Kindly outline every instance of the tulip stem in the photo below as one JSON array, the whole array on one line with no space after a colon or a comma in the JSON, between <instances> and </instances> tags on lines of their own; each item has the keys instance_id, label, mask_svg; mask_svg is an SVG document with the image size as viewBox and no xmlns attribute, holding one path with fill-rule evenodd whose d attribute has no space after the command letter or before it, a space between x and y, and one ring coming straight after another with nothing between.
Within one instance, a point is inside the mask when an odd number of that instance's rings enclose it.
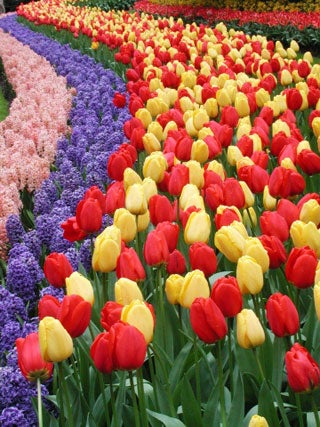
<instances>
[{"instance_id":1,"label":"tulip stem","mask_svg":"<svg viewBox=\"0 0 320 427\"><path fill-rule=\"evenodd\" d=\"M302 410L300 396L298 393L295 393L296 402L298 415L299 421L299 425L300 427L304 427L304 424L302 416Z\"/></svg>"},{"instance_id":2,"label":"tulip stem","mask_svg":"<svg viewBox=\"0 0 320 427\"><path fill-rule=\"evenodd\" d=\"M118 425L117 415L115 403L115 398L113 386L112 374L110 374L109 377L110 392L111 396L111 401L112 413L114 417L115 422L114 423L115 426L117 427Z\"/></svg>"},{"instance_id":3,"label":"tulip stem","mask_svg":"<svg viewBox=\"0 0 320 427\"><path fill-rule=\"evenodd\" d=\"M38 421L39 427L43 427L43 421L42 404L41 387L41 382L39 376L37 379L37 395L38 413Z\"/></svg>"},{"instance_id":4,"label":"tulip stem","mask_svg":"<svg viewBox=\"0 0 320 427\"><path fill-rule=\"evenodd\" d=\"M312 393L311 394L312 407L313 409L316 425L316 427L320 427L320 421L318 407L316 403L314 398L314 394Z\"/></svg>"},{"instance_id":5,"label":"tulip stem","mask_svg":"<svg viewBox=\"0 0 320 427\"><path fill-rule=\"evenodd\" d=\"M200 374L200 370L198 353L197 340L197 336L195 336L193 345L194 347L195 367L195 371L196 387L196 397L198 402L201 402L201 393Z\"/></svg>"},{"instance_id":6,"label":"tulip stem","mask_svg":"<svg viewBox=\"0 0 320 427\"><path fill-rule=\"evenodd\" d=\"M218 341L218 368L219 382L220 402L221 413L222 423L223 427L227 427L226 412L225 403L224 386L223 373L222 360L222 356L221 341Z\"/></svg>"},{"instance_id":7,"label":"tulip stem","mask_svg":"<svg viewBox=\"0 0 320 427\"><path fill-rule=\"evenodd\" d=\"M233 362L232 343L232 318L228 318L228 352L229 358L228 356L229 364L230 382L230 386L231 396L233 397L234 390L233 377Z\"/></svg>"},{"instance_id":8,"label":"tulip stem","mask_svg":"<svg viewBox=\"0 0 320 427\"><path fill-rule=\"evenodd\" d=\"M139 411L136 396L134 384L132 371L129 371L130 387L131 385L132 399L134 412L135 426L136 427L140 427L140 422Z\"/></svg>"},{"instance_id":9,"label":"tulip stem","mask_svg":"<svg viewBox=\"0 0 320 427\"><path fill-rule=\"evenodd\" d=\"M110 427L110 417L108 403L106 399L105 388L104 382L103 379L103 375L99 372L98 374L101 391L104 408L105 409L106 421L107 427Z\"/></svg>"},{"instance_id":10,"label":"tulip stem","mask_svg":"<svg viewBox=\"0 0 320 427\"><path fill-rule=\"evenodd\" d=\"M101 309L108 300L109 299L108 288L109 283L108 279L109 277L108 273L103 272L102 274L102 278L103 296L103 301Z\"/></svg>"},{"instance_id":11,"label":"tulip stem","mask_svg":"<svg viewBox=\"0 0 320 427\"><path fill-rule=\"evenodd\" d=\"M65 379L63 371L63 366L62 362L58 362L59 370L59 374L61 390L60 393L61 399L61 403L62 411L64 408L64 401L63 396L65 399L67 409L68 423L69 426L72 427L74 426L73 420L73 416L70 403L68 390L66 386ZM64 416L64 412L63 415L63 426L65 423Z\"/></svg>"},{"instance_id":12,"label":"tulip stem","mask_svg":"<svg viewBox=\"0 0 320 427\"><path fill-rule=\"evenodd\" d=\"M259 371L261 378L262 381L266 380L265 379L265 375L259 358L257 353L257 349L255 348L252 349L256 360Z\"/></svg>"},{"instance_id":13,"label":"tulip stem","mask_svg":"<svg viewBox=\"0 0 320 427\"><path fill-rule=\"evenodd\" d=\"M136 371L137 379L138 392L139 400L139 404L140 412L142 420L142 425L145 427L149 426L148 425L146 409L145 397L143 381L143 375L142 368L140 368Z\"/></svg>"}]
</instances>

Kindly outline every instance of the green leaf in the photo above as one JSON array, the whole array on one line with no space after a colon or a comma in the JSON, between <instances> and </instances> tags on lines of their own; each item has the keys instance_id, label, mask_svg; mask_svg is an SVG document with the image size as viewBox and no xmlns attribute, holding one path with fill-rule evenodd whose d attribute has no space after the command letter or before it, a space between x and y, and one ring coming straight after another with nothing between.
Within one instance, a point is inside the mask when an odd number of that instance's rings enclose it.
<instances>
[{"instance_id":1,"label":"green leaf","mask_svg":"<svg viewBox=\"0 0 320 427\"><path fill-rule=\"evenodd\" d=\"M183 416L186 426L191 427L195 426L200 427L202 426L201 411L200 406L201 404L195 396L190 383L185 376L183 382L183 387L181 391L181 399L183 411Z\"/></svg>"},{"instance_id":2,"label":"green leaf","mask_svg":"<svg viewBox=\"0 0 320 427\"><path fill-rule=\"evenodd\" d=\"M148 418L154 418L157 420L161 421L165 427L186 427L179 419L171 417L167 415L155 412L148 409L147 408L147 412L149 416Z\"/></svg>"},{"instance_id":3,"label":"green leaf","mask_svg":"<svg viewBox=\"0 0 320 427\"><path fill-rule=\"evenodd\" d=\"M215 416L217 409L219 405L219 386L212 388L212 392L205 406L205 408L203 416L203 425L206 426L216 426L215 421L216 417ZM217 426L219 426L218 420L217 422Z\"/></svg>"},{"instance_id":4,"label":"green leaf","mask_svg":"<svg viewBox=\"0 0 320 427\"><path fill-rule=\"evenodd\" d=\"M177 385L181 380L183 374L185 370L185 366L189 356L192 346L193 348L193 343L189 342L182 348L182 349L176 358L169 374L169 382L171 386L173 392Z\"/></svg>"},{"instance_id":5,"label":"green leaf","mask_svg":"<svg viewBox=\"0 0 320 427\"><path fill-rule=\"evenodd\" d=\"M260 389L258 403L258 411L259 415L264 416L268 422L270 426L276 427L280 426L278 417L277 412L275 408L275 403L270 389L266 381L264 381Z\"/></svg>"},{"instance_id":6,"label":"green leaf","mask_svg":"<svg viewBox=\"0 0 320 427\"><path fill-rule=\"evenodd\" d=\"M243 381L241 375L239 374L237 378L237 381L235 385L235 389L228 418L228 425L231 426L240 426L244 416L244 408L245 404L244 399L244 390Z\"/></svg>"}]
</instances>

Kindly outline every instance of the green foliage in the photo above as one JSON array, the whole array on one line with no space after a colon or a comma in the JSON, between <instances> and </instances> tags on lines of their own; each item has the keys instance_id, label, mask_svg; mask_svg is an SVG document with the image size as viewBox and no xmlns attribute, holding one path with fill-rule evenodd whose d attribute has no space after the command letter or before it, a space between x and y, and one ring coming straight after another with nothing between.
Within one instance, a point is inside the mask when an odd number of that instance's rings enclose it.
<instances>
[{"instance_id":1,"label":"green foliage","mask_svg":"<svg viewBox=\"0 0 320 427\"><path fill-rule=\"evenodd\" d=\"M93 8L93 7L97 7L104 11L115 10L128 10L132 8L134 4L135 0L81 0L77 0L79 1L75 4L81 7L87 6Z\"/></svg>"},{"instance_id":2,"label":"green foliage","mask_svg":"<svg viewBox=\"0 0 320 427\"><path fill-rule=\"evenodd\" d=\"M4 120L8 115L9 113L9 106L11 102L14 98L16 96L11 84L10 83L7 79L7 78L1 58L0 59L0 121Z\"/></svg>"}]
</instances>

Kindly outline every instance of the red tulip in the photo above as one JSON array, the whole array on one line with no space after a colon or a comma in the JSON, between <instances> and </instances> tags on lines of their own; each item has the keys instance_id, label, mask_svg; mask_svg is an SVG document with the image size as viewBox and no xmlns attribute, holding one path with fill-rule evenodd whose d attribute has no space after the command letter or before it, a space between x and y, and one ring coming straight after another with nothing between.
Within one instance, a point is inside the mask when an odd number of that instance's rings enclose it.
<instances>
[{"instance_id":1,"label":"red tulip","mask_svg":"<svg viewBox=\"0 0 320 427\"><path fill-rule=\"evenodd\" d=\"M166 239L168 247L170 253L176 248L178 241L180 229L179 225L176 223L171 222L167 221L159 222L155 229L155 231L159 231L163 233Z\"/></svg>"},{"instance_id":2,"label":"red tulip","mask_svg":"<svg viewBox=\"0 0 320 427\"><path fill-rule=\"evenodd\" d=\"M185 185L189 183L189 170L187 166L183 164L177 164L172 168L168 185L168 190L171 195L178 196L181 194L182 189Z\"/></svg>"},{"instance_id":3,"label":"red tulip","mask_svg":"<svg viewBox=\"0 0 320 427\"><path fill-rule=\"evenodd\" d=\"M297 333L300 327L299 316L298 312L295 305L289 297L278 292L271 295L268 300L266 304L266 315L271 329L276 336L281 337L289 335L293 335Z\"/></svg>"},{"instance_id":4,"label":"red tulip","mask_svg":"<svg viewBox=\"0 0 320 427\"><path fill-rule=\"evenodd\" d=\"M295 343L291 348L285 355L285 363L289 385L293 391L297 393L310 391L318 387L320 382L320 369L318 364L312 357L306 348L302 346L298 343Z\"/></svg>"},{"instance_id":5,"label":"red tulip","mask_svg":"<svg viewBox=\"0 0 320 427\"><path fill-rule=\"evenodd\" d=\"M223 181L222 185L224 205L231 206L235 206L239 209L242 209L245 205L245 196L242 188L237 179L233 178L227 178Z\"/></svg>"},{"instance_id":6,"label":"red tulip","mask_svg":"<svg viewBox=\"0 0 320 427\"><path fill-rule=\"evenodd\" d=\"M289 169L280 166L275 168L272 172L270 176L269 183L269 191L271 196L276 197L280 197L287 198L291 196L297 195L302 193L306 185L303 177L298 173L290 169Z\"/></svg>"},{"instance_id":7,"label":"red tulip","mask_svg":"<svg viewBox=\"0 0 320 427\"><path fill-rule=\"evenodd\" d=\"M286 261L287 257L286 251L284 246L281 240L276 236L263 234L258 237L262 244L264 248L268 253L269 258L270 262L269 268L274 269L279 267Z\"/></svg>"},{"instance_id":8,"label":"red tulip","mask_svg":"<svg viewBox=\"0 0 320 427\"><path fill-rule=\"evenodd\" d=\"M269 179L269 175L267 171L261 167L257 165L249 165L247 166L243 166L238 169L238 178L243 181L247 183L248 186L253 193L262 193L266 185L268 185Z\"/></svg>"},{"instance_id":9,"label":"red tulip","mask_svg":"<svg viewBox=\"0 0 320 427\"><path fill-rule=\"evenodd\" d=\"M208 206L208 207L214 211L218 208L219 205L223 204L224 197L223 195L223 191L221 186L217 184L209 184L204 190L204 198L205 202Z\"/></svg>"},{"instance_id":10,"label":"red tulip","mask_svg":"<svg viewBox=\"0 0 320 427\"><path fill-rule=\"evenodd\" d=\"M217 230L219 230L222 226L226 226L231 224L234 221L240 221L239 215L238 215L236 211L230 208L224 208L222 212L223 213L216 213L214 218L214 222Z\"/></svg>"},{"instance_id":11,"label":"red tulip","mask_svg":"<svg viewBox=\"0 0 320 427\"><path fill-rule=\"evenodd\" d=\"M69 218L64 222L61 224L61 228L64 230L63 233L63 238L71 242L79 241L85 238L87 234L87 233L79 227L79 225L75 216Z\"/></svg>"},{"instance_id":12,"label":"red tulip","mask_svg":"<svg viewBox=\"0 0 320 427\"><path fill-rule=\"evenodd\" d=\"M278 202L276 210L286 221L289 228L293 222L299 219L299 210L297 206L292 202L287 199L281 198Z\"/></svg>"},{"instance_id":13,"label":"red tulip","mask_svg":"<svg viewBox=\"0 0 320 427\"><path fill-rule=\"evenodd\" d=\"M220 309L225 317L233 317L237 315L242 309L243 304L241 292L236 278L232 276L226 276L218 279L213 283L213 285L210 296Z\"/></svg>"},{"instance_id":14,"label":"red tulip","mask_svg":"<svg viewBox=\"0 0 320 427\"><path fill-rule=\"evenodd\" d=\"M117 322L111 326L110 330L107 332L100 333L95 339L90 349L90 354L97 369L102 372L110 374L114 370L131 370L140 368L144 362L146 354L146 342L143 334L136 327L121 322Z\"/></svg>"},{"instance_id":15,"label":"red tulip","mask_svg":"<svg viewBox=\"0 0 320 427\"><path fill-rule=\"evenodd\" d=\"M217 269L217 258L213 248L205 243L200 242L196 242L189 247L189 254L191 269L194 270L198 269L202 271L205 275L207 277L211 276Z\"/></svg>"},{"instance_id":16,"label":"red tulip","mask_svg":"<svg viewBox=\"0 0 320 427\"><path fill-rule=\"evenodd\" d=\"M100 206L103 213L105 213L105 196L98 186L93 186L88 189L87 189L83 198L84 199L92 198L98 200Z\"/></svg>"},{"instance_id":17,"label":"red tulip","mask_svg":"<svg viewBox=\"0 0 320 427\"><path fill-rule=\"evenodd\" d=\"M307 246L299 248L293 248L289 254L285 268L285 273L287 280L297 287L301 289L311 287L314 283L315 274L318 261L317 255L315 251Z\"/></svg>"},{"instance_id":18,"label":"red tulip","mask_svg":"<svg viewBox=\"0 0 320 427\"><path fill-rule=\"evenodd\" d=\"M108 188L106 193L105 202L105 212L108 214L113 214L116 210L117 209L125 207L125 192L124 188L123 181L116 181L111 184Z\"/></svg>"},{"instance_id":19,"label":"red tulip","mask_svg":"<svg viewBox=\"0 0 320 427\"><path fill-rule=\"evenodd\" d=\"M121 252L117 260L116 270L116 274L118 279L124 277L132 280L137 282L145 280L146 274L144 268L136 251L132 248L125 247Z\"/></svg>"},{"instance_id":20,"label":"red tulip","mask_svg":"<svg viewBox=\"0 0 320 427\"><path fill-rule=\"evenodd\" d=\"M133 161L131 156L129 152L125 150L121 150L123 151L117 151L111 154L108 160L107 169L108 174L111 180L122 181L123 179L124 170L128 167L132 168L133 164Z\"/></svg>"},{"instance_id":21,"label":"red tulip","mask_svg":"<svg viewBox=\"0 0 320 427\"><path fill-rule=\"evenodd\" d=\"M145 242L143 252L144 250L144 257L147 264L153 266L162 264L167 263L169 256L169 251L167 241L165 236L163 232L154 230L148 234Z\"/></svg>"},{"instance_id":22,"label":"red tulip","mask_svg":"<svg viewBox=\"0 0 320 427\"><path fill-rule=\"evenodd\" d=\"M60 307L57 313L57 318L73 339L83 334L90 322L91 314L91 304L80 296L75 294L70 295L66 295L61 302Z\"/></svg>"},{"instance_id":23,"label":"red tulip","mask_svg":"<svg viewBox=\"0 0 320 427\"><path fill-rule=\"evenodd\" d=\"M220 123L221 125L226 124L233 128L235 128L237 126L239 119L239 115L235 107L233 106L227 106L222 109L221 114Z\"/></svg>"},{"instance_id":24,"label":"red tulip","mask_svg":"<svg viewBox=\"0 0 320 427\"><path fill-rule=\"evenodd\" d=\"M53 369L53 363L44 361L41 355L39 342L39 338L38 333L32 333L23 338L19 338L16 340L16 344L18 360L18 364L21 371L23 375L28 381L35 382L38 378L41 380L46 380L51 377Z\"/></svg>"},{"instance_id":25,"label":"red tulip","mask_svg":"<svg viewBox=\"0 0 320 427\"><path fill-rule=\"evenodd\" d=\"M150 220L153 225L156 225L161 222L166 221L174 221L176 215L176 211L170 201L167 197L163 195L155 194L149 200L149 206Z\"/></svg>"},{"instance_id":26,"label":"red tulip","mask_svg":"<svg viewBox=\"0 0 320 427\"><path fill-rule=\"evenodd\" d=\"M114 301L107 301L101 311L101 317L100 321L103 328L107 331L109 331L112 325L117 322L120 321L121 317L121 313L123 308L123 305L118 303Z\"/></svg>"},{"instance_id":27,"label":"red tulip","mask_svg":"<svg viewBox=\"0 0 320 427\"><path fill-rule=\"evenodd\" d=\"M98 200L90 197L82 200L78 203L76 210L76 220L80 229L87 233L93 233L99 231L102 225L102 217L103 213Z\"/></svg>"},{"instance_id":28,"label":"red tulip","mask_svg":"<svg viewBox=\"0 0 320 427\"><path fill-rule=\"evenodd\" d=\"M286 102L289 109L294 110L299 110L302 104L303 100L302 96L299 90L295 88L285 89L284 93L286 97Z\"/></svg>"},{"instance_id":29,"label":"red tulip","mask_svg":"<svg viewBox=\"0 0 320 427\"><path fill-rule=\"evenodd\" d=\"M289 235L289 229L288 225L286 221L278 212L274 211L264 211L260 217L260 227L262 233L271 236L276 236L283 242L288 239Z\"/></svg>"},{"instance_id":30,"label":"red tulip","mask_svg":"<svg viewBox=\"0 0 320 427\"><path fill-rule=\"evenodd\" d=\"M186 263L185 259L183 255L179 250L176 249L169 254L168 262L166 268L168 274L177 274L181 275L185 273L186 269Z\"/></svg>"},{"instance_id":31,"label":"red tulip","mask_svg":"<svg viewBox=\"0 0 320 427\"><path fill-rule=\"evenodd\" d=\"M195 299L190 308L190 320L192 328L199 338L206 343L211 344L225 337L227 333L227 326L226 321L221 311L215 302L210 298L205 298L201 297Z\"/></svg>"},{"instance_id":32,"label":"red tulip","mask_svg":"<svg viewBox=\"0 0 320 427\"><path fill-rule=\"evenodd\" d=\"M73 269L67 257L62 253L53 252L47 256L44 263L44 268L43 266L45 276L49 283L53 286L59 288L65 286L65 279L70 276L73 271Z\"/></svg>"},{"instance_id":33,"label":"red tulip","mask_svg":"<svg viewBox=\"0 0 320 427\"><path fill-rule=\"evenodd\" d=\"M125 95L118 92L117 92L114 94L113 103L117 108L123 108L126 104L126 97Z\"/></svg>"},{"instance_id":34,"label":"red tulip","mask_svg":"<svg viewBox=\"0 0 320 427\"><path fill-rule=\"evenodd\" d=\"M55 297L51 295L45 295L39 300L38 307L38 314L39 320L41 320L45 317L48 316L52 317L57 318L57 317L61 302Z\"/></svg>"},{"instance_id":35,"label":"red tulip","mask_svg":"<svg viewBox=\"0 0 320 427\"><path fill-rule=\"evenodd\" d=\"M309 175L312 175L320 173L320 156L311 150L307 149L303 149L298 155L297 158L297 164L301 167L302 171Z\"/></svg>"}]
</instances>

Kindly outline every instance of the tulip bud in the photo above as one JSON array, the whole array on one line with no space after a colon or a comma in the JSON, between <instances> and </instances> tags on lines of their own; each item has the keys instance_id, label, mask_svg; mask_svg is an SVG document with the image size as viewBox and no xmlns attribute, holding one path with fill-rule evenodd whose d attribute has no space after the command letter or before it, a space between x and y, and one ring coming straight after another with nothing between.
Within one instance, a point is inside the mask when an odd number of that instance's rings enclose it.
<instances>
[{"instance_id":1,"label":"tulip bud","mask_svg":"<svg viewBox=\"0 0 320 427\"><path fill-rule=\"evenodd\" d=\"M267 421L264 417L257 415L253 415L250 420L248 427L269 427L269 425Z\"/></svg>"},{"instance_id":2,"label":"tulip bud","mask_svg":"<svg viewBox=\"0 0 320 427\"><path fill-rule=\"evenodd\" d=\"M310 287L314 284L314 281L318 260L316 252L308 246L305 246L300 248L293 248L289 254L286 265L285 270L285 274L288 281L298 288L302 289Z\"/></svg>"},{"instance_id":3,"label":"tulip bud","mask_svg":"<svg viewBox=\"0 0 320 427\"><path fill-rule=\"evenodd\" d=\"M167 273L171 275L174 274L184 274L186 270L186 261L183 255L179 250L175 249L169 254L168 262L166 267Z\"/></svg>"},{"instance_id":4,"label":"tulip bud","mask_svg":"<svg viewBox=\"0 0 320 427\"><path fill-rule=\"evenodd\" d=\"M171 204L169 199L165 196L156 194L157 195L152 196L149 201L149 205L150 219L153 225L156 225L161 222L168 221L174 221L176 213L175 211L175 207Z\"/></svg>"},{"instance_id":5,"label":"tulip bud","mask_svg":"<svg viewBox=\"0 0 320 427\"><path fill-rule=\"evenodd\" d=\"M201 297L208 298L210 294L210 290L208 282L204 274L201 270L194 270L186 274L184 278L178 299L179 304L183 307L190 308L192 303L197 297Z\"/></svg>"},{"instance_id":6,"label":"tulip bud","mask_svg":"<svg viewBox=\"0 0 320 427\"><path fill-rule=\"evenodd\" d=\"M238 313L236 318L237 330L237 341L240 346L245 349L253 348L263 344L265 340L265 334L261 324L258 318L252 309L244 309L239 313Z\"/></svg>"},{"instance_id":7,"label":"tulip bud","mask_svg":"<svg viewBox=\"0 0 320 427\"><path fill-rule=\"evenodd\" d=\"M204 185L204 171L199 162L195 160L191 160L185 163L189 170L189 180L190 184L194 185L198 188L201 189Z\"/></svg>"},{"instance_id":8,"label":"tulip bud","mask_svg":"<svg viewBox=\"0 0 320 427\"><path fill-rule=\"evenodd\" d=\"M218 306L211 298L206 298L200 297L195 299L191 305L190 310L190 320L192 328L199 338L206 343L211 344L217 341L222 339L226 336L227 332L227 325L224 317L221 311Z\"/></svg>"},{"instance_id":9,"label":"tulip bud","mask_svg":"<svg viewBox=\"0 0 320 427\"><path fill-rule=\"evenodd\" d=\"M87 233L92 233L97 231L101 228L102 224L102 215L103 213L99 201L94 198L90 197L82 200L78 203L76 210L76 220L78 224L80 229Z\"/></svg>"},{"instance_id":10,"label":"tulip bud","mask_svg":"<svg viewBox=\"0 0 320 427\"><path fill-rule=\"evenodd\" d=\"M248 255L243 255L238 259L236 271L236 275L239 286L242 294L256 294L260 292L263 286L263 273L261 265L252 257Z\"/></svg>"},{"instance_id":11,"label":"tulip bud","mask_svg":"<svg viewBox=\"0 0 320 427\"><path fill-rule=\"evenodd\" d=\"M170 274L170 276L166 279L165 286L165 292L169 303L172 304L178 304L179 302L179 297L182 286L184 281L184 277L179 274Z\"/></svg>"},{"instance_id":12,"label":"tulip bud","mask_svg":"<svg viewBox=\"0 0 320 427\"><path fill-rule=\"evenodd\" d=\"M150 221L150 214L148 209L144 214L136 216L137 228L137 230L138 232L146 230L148 228Z\"/></svg>"},{"instance_id":13,"label":"tulip bud","mask_svg":"<svg viewBox=\"0 0 320 427\"><path fill-rule=\"evenodd\" d=\"M268 271L270 262L268 253L264 247L259 239L255 237L249 237L245 242L245 244L243 250L243 255L248 255L255 259L260 266L261 266L263 273L267 272Z\"/></svg>"},{"instance_id":14,"label":"tulip bud","mask_svg":"<svg viewBox=\"0 0 320 427\"><path fill-rule=\"evenodd\" d=\"M147 236L144 246L143 251L145 260L148 265L154 266L169 262L168 261L169 255L169 250L167 241L165 235L162 231L156 230L152 230Z\"/></svg>"},{"instance_id":15,"label":"tulip bud","mask_svg":"<svg viewBox=\"0 0 320 427\"><path fill-rule=\"evenodd\" d=\"M120 231L121 235L121 239L126 243L132 241L135 237L137 232L136 217L126 209L124 208L120 208L115 211L114 216L114 226L116 226Z\"/></svg>"},{"instance_id":16,"label":"tulip bud","mask_svg":"<svg viewBox=\"0 0 320 427\"><path fill-rule=\"evenodd\" d=\"M217 260L216 255L213 248L202 242L196 242L189 247L189 252L190 262L192 270L200 269L205 275L207 277L211 276L216 270L217 266Z\"/></svg>"},{"instance_id":17,"label":"tulip bud","mask_svg":"<svg viewBox=\"0 0 320 427\"><path fill-rule=\"evenodd\" d=\"M135 215L139 215L144 214L147 210L147 201L143 188L144 187L140 184L134 184L130 186L129 186L126 192L125 203L126 208L133 214Z\"/></svg>"},{"instance_id":18,"label":"tulip bud","mask_svg":"<svg viewBox=\"0 0 320 427\"><path fill-rule=\"evenodd\" d=\"M144 177L149 177L151 178L157 183L162 181L164 177L164 172L168 169L168 165L167 161L162 152L156 151L155 151L145 158L143 165L143 173Z\"/></svg>"},{"instance_id":19,"label":"tulip bud","mask_svg":"<svg viewBox=\"0 0 320 427\"><path fill-rule=\"evenodd\" d=\"M225 317L233 317L239 313L242 309L243 304L241 292L236 278L231 276L226 276L218 279L214 282L212 288L211 293L211 297L218 306L222 312Z\"/></svg>"},{"instance_id":20,"label":"tulip bud","mask_svg":"<svg viewBox=\"0 0 320 427\"><path fill-rule=\"evenodd\" d=\"M118 303L114 301L107 301L103 307L101 311L101 317L100 322L102 326L105 330L109 331L112 325L115 323L120 321L122 309L123 309L123 305Z\"/></svg>"},{"instance_id":21,"label":"tulip bud","mask_svg":"<svg viewBox=\"0 0 320 427\"><path fill-rule=\"evenodd\" d=\"M81 296L84 300L89 302L92 306L94 302L94 297L93 288L91 282L86 278L78 272L73 272L66 280L66 289L67 295L77 295Z\"/></svg>"},{"instance_id":22,"label":"tulip bud","mask_svg":"<svg viewBox=\"0 0 320 427\"><path fill-rule=\"evenodd\" d=\"M245 239L243 235L233 226L237 220L230 225L226 226L222 226L215 234L214 239L214 243L218 250L224 254L228 260L232 262L236 262L242 256L243 250L245 243Z\"/></svg>"},{"instance_id":23,"label":"tulip bud","mask_svg":"<svg viewBox=\"0 0 320 427\"><path fill-rule=\"evenodd\" d=\"M154 319L152 314L149 308L145 303L140 300L132 300L129 304L124 306L121 315L121 320L131 325L136 327L144 336L146 343L148 344L152 341L153 337L154 329Z\"/></svg>"},{"instance_id":24,"label":"tulip bud","mask_svg":"<svg viewBox=\"0 0 320 427\"><path fill-rule=\"evenodd\" d=\"M136 282L127 278L120 278L115 284L114 290L115 294L115 299L117 303L124 305L130 304L133 300L137 300L144 301L144 299L140 289Z\"/></svg>"},{"instance_id":25,"label":"tulip bud","mask_svg":"<svg viewBox=\"0 0 320 427\"><path fill-rule=\"evenodd\" d=\"M53 252L47 256L44 263L44 268L43 266L45 276L49 283L53 286L59 288L65 286L65 279L70 276L73 271L73 269L67 257L63 253L59 253Z\"/></svg>"},{"instance_id":26,"label":"tulip bud","mask_svg":"<svg viewBox=\"0 0 320 427\"><path fill-rule=\"evenodd\" d=\"M204 211L202 210L198 212L192 212L187 221L184 231L184 239L186 244L190 245L197 242L201 242L206 243L208 242L211 230L211 225L210 216Z\"/></svg>"},{"instance_id":27,"label":"tulip bud","mask_svg":"<svg viewBox=\"0 0 320 427\"><path fill-rule=\"evenodd\" d=\"M318 387L320 382L320 369L318 364L312 357L306 348L297 343L295 343L291 348L285 355L285 364L287 372L288 382L293 391L297 393L308 392Z\"/></svg>"},{"instance_id":28,"label":"tulip bud","mask_svg":"<svg viewBox=\"0 0 320 427\"><path fill-rule=\"evenodd\" d=\"M316 312L316 314L319 321L320 319L320 283L319 281L315 283L313 291L314 299L314 304Z\"/></svg>"},{"instance_id":29,"label":"tulip bud","mask_svg":"<svg viewBox=\"0 0 320 427\"><path fill-rule=\"evenodd\" d=\"M136 282L145 280L146 274L144 268L136 251L131 247L129 248L125 247L121 252L118 258L116 268L116 274L118 279L123 277L134 281Z\"/></svg>"},{"instance_id":30,"label":"tulip bud","mask_svg":"<svg viewBox=\"0 0 320 427\"><path fill-rule=\"evenodd\" d=\"M38 379L45 381L51 377L53 369L53 364L45 361L42 357L40 350L39 337L38 333L31 333L24 338L20 338L16 339L16 344L18 360L18 364L21 372L25 378L29 381L34 382Z\"/></svg>"},{"instance_id":31,"label":"tulip bud","mask_svg":"<svg viewBox=\"0 0 320 427\"><path fill-rule=\"evenodd\" d=\"M320 223L320 206L317 200L313 199L310 199L302 205L302 207L300 211L299 219L305 223L307 223L310 221L314 222L317 227Z\"/></svg>"},{"instance_id":32,"label":"tulip bud","mask_svg":"<svg viewBox=\"0 0 320 427\"><path fill-rule=\"evenodd\" d=\"M132 168L129 167L125 169L123 179L123 183L125 191L127 191L128 187L134 184L142 184L142 180L140 176Z\"/></svg>"},{"instance_id":33,"label":"tulip bud","mask_svg":"<svg viewBox=\"0 0 320 427\"><path fill-rule=\"evenodd\" d=\"M60 362L70 357L73 352L73 342L71 337L65 328L64 328L59 320L49 316L42 319L39 323L39 337L40 349L41 355L44 360L48 362Z\"/></svg>"},{"instance_id":34,"label":"tulip bud","mask_svg":"<svg viewBox=\"0 0 320 427\"><path fill-rule=\"evenodd\" d=\"M308 246L316 252L318 257L320 257L320 233L317 227L314 222L308 222L307 224L299 220L293 222L290 228L290 236L292 240L295 247L299 247Z\"/></svg>"},{"instance_id":35,"label":"tulip bud","mask_svg":"<svg viewBox=\"0 0 320 427\"><path fill-rule=\"evenodd\" d=\"M296 307L290 298L278 292L271 295L268 300L266 304L266 315L271 329L276 336L281 337L289 335L293 335L297 333L300 327L299 315Z\"/></svg>"},{"instance_id":36,"label":"tulip bud","mask_svg":"<svg viewBox=\"0 0 320 427\"><path fill-rule=\"evenodd\" d=\"M121 248L121 232L119 228L114 225L108 227L100 234L97 237L94 244L94 249L92 259L92 266L95 271L108 272L113 271L116 267L117 259L120 254Z\"/></svg>"}]
</instances>

